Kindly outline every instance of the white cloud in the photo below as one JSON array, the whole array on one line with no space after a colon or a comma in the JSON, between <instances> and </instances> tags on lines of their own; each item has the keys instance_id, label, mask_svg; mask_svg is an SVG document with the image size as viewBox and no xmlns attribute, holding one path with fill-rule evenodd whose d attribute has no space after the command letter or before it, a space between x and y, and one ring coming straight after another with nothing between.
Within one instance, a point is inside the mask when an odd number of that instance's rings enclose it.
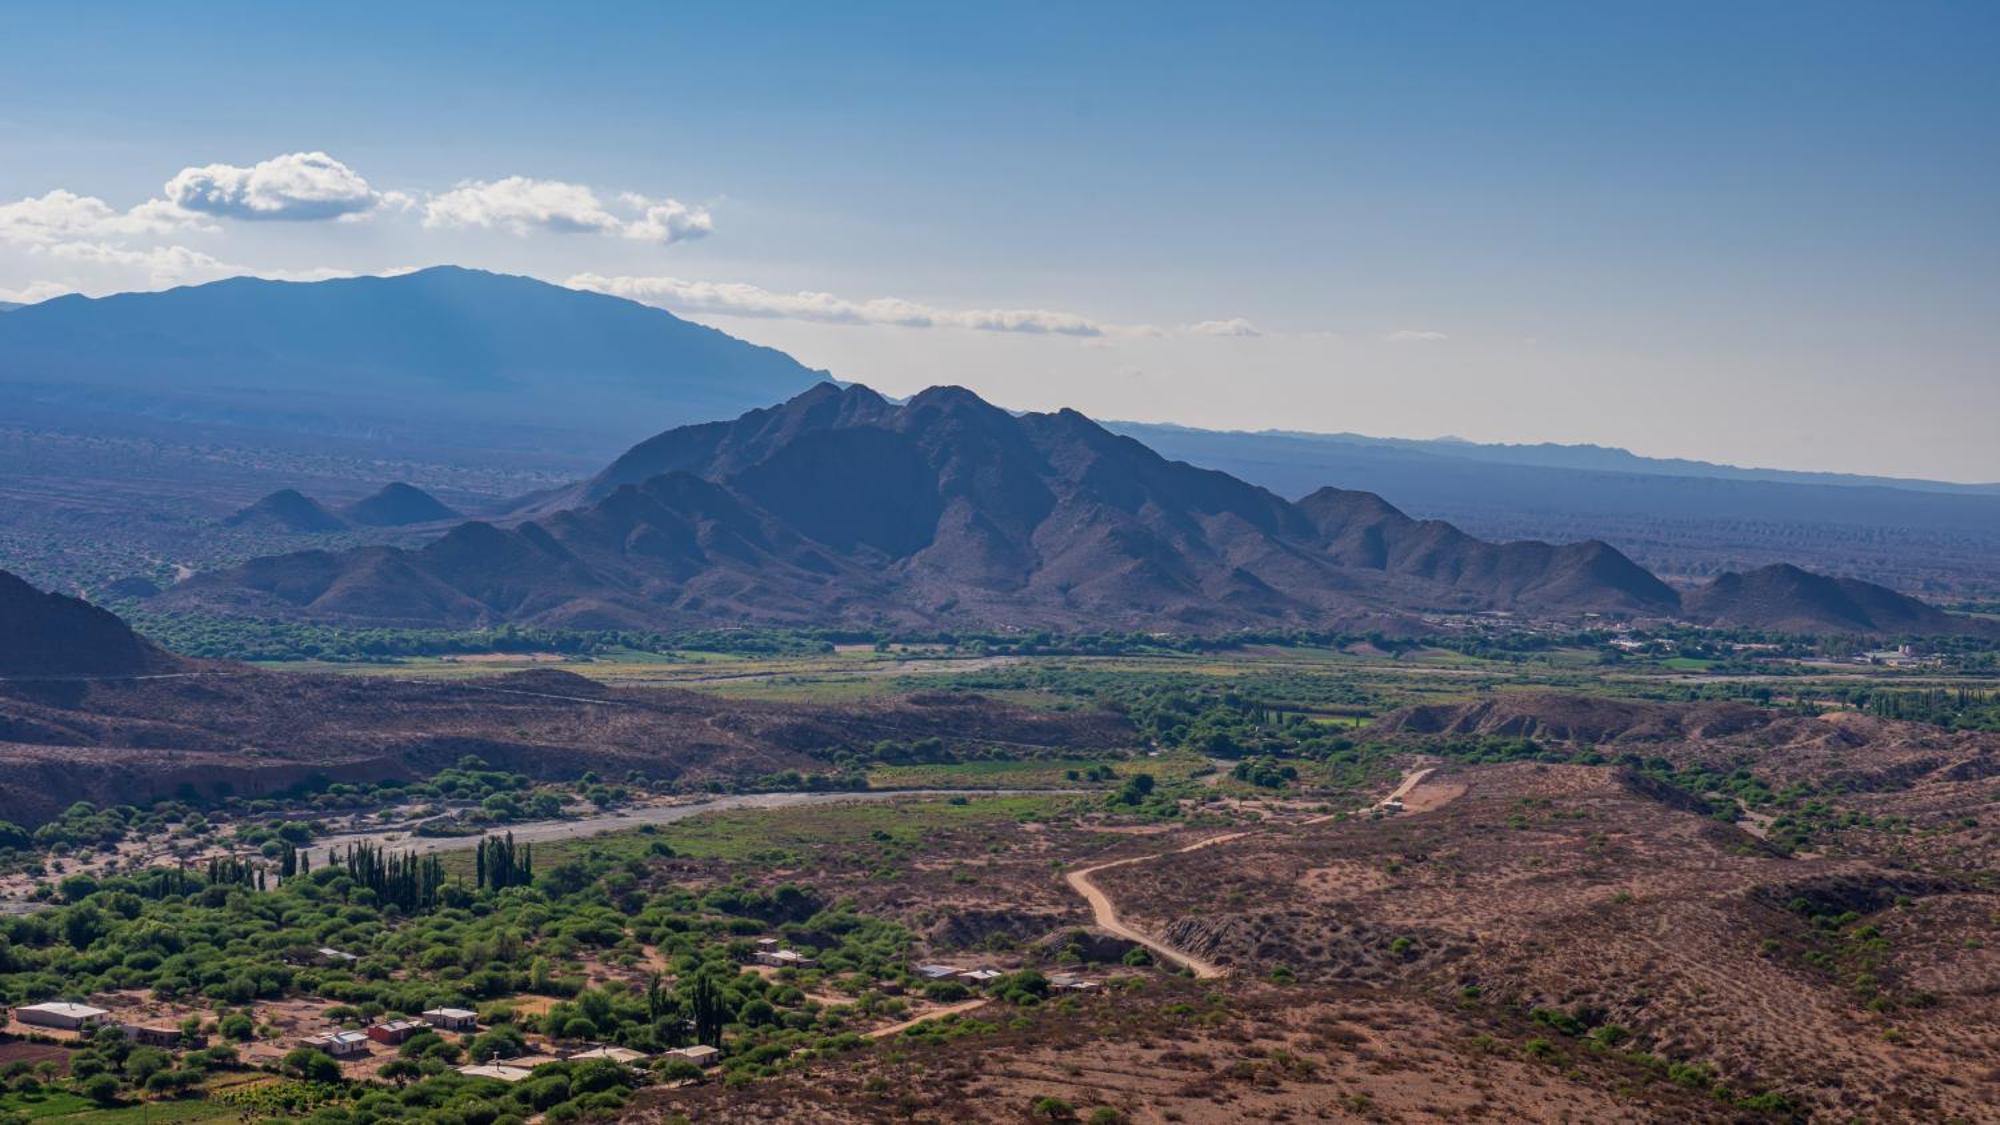
<instances>
[{"instance_id":1,"label":"white cloud","mask_svg":"<svg viewBox=\"0 0 2000 1125\"><path fill-rule=\"evenodd\" d=\"M245 220L319 221L359 216L386 204L408 200L397 193L377 193L356 171L322 151L283 154L247 167L219 164L185 168L164 185L168 202L186 211Z\"/></svg>"},{"instance_id":2,"label":"white cloud","mask_svg":"<svg viewBox=\"0 0 2000 1125\"><path fill-rule=\"evenodd\" d=\"M1226 337L1253 337L1262 335L1261 331L1246 318L1237 317L1224 320L1209 320L1185 326L1182 331L1191 335Z\"/></svg>"},{"instance_id":3,"label":"white cloud","mask_svg":"<svg viewBox=\"0 0 2000 1125\"><path fill-rule=\"evenodd\" d=\"M80 241L52 245L37 250L53 260L81 266L111 267L141 273L156 287L217 278L245 272L244 267L224 262L208 254L182 246L172 245L135 249L102 242Z\"/></svg>"},{"instance_id":4,"label":"white cloud","mask_svg":"<svg viewBox=\"0 0 2000 1125\"><path fill-rule=\"evenodd\" d=\"M712 218L706 210L670 199L652 199L628 192L617 199L632 218L617 213L585 185L515 176L496 181L464 181L452 190L427 201L424 222L425 227L503 227L523 236L537 228L563 233L598 233L663 244L703 237L713 230Z\"/></svg>"},{"instance_id":5,"label":"white cloud","mask_svg":"<svg viewBox=\"0 0 2000 1125\"><path fill-rule=\"evenodd\" d=\"M16 304L32 304L58 296L74 292L72 287L58 282L39 280L17 289L8 289L0 288L0 301Z\"/></svg>"},{"instance_id":6,"label":"white cloud","mask_svg":"<svg viewBox=\"0 0 2000 1125\"><path fill-rule=\"evenodd\" d=\"M587 273L571 277L566 284L573 288L590 290L689 312L748 317L793 319L826 323L921 328L945 327L979 331L1097 337L1110 333L1146 331L1145 326L1110 326L1071 313L1034 309L945 309L893 297L853 300L822 292L778 293L749 284L689 281L668 277L610 277Z\"/></svg>"},{"instance_id":7,"label":"white cloud","mask_svg":"<svg viewBox=\"0 0 2000 1125\"><path fill-rule=\"evenodd\" d=\"M640 217L625 224L619 232L625 237L643 241L666 243L705 236L713 230L712 218L705 209L687 205L672 199L651 199L635 193L624 193L619 197L626 205L640 212Z\"/></svg>"},{"instance_id":8,"label":"white cloud","mask_svg":"<svg viewBox=\"0 0 2000 1125\"><path fill-rule=\"evenodd\" d=\"M1428 330L1403 329L1388 333L1384 338L1385 342L1400 344L1441 342L1450 338L1444 333Z\"/></svg>"},{"instance_id":9,"label":"white cloud","mask_svg":"<svg viewBox=\"0 0 2000 1125\"><path fill-rule=\"evenodd\" d=\"M76 240L160 235L200 224L199 217L183 212L163 200L149 201L122 212L98 198L57 189L38 197L28 197L10 204L0 204L0 242L31 245L48 245Z\"/></svg>"}]
</instances>

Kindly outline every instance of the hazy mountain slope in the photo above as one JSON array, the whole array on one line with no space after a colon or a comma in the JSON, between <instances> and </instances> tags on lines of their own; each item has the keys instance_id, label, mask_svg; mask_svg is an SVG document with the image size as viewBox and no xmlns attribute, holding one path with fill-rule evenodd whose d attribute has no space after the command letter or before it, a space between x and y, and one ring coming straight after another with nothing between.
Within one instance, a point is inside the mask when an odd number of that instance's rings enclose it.
<instances>
[{"instance_id":1,"label":"hazy mountain slope","mask_svg":"<svg viewBox=\"0 0 2000 1125\"><path fill-rule=\"evenodd\" d=\"M135 635L117 616L84 601L54 593L43 593L11 573L0 571L0 676L123 675L170 670L182 663Z\"/></svg>"},{"instance_id":2,"label":"hazy mountain slope","mask_svg":"<svg viewBox=\"0 0 2000 1125\"><path fill-rule=\"evenodd\" d=\"M1683 597L1688 618L1709 623L1795 632L1897 634L1983 633L2000 637L2000 624L1951 615L1923 602L1867 582L1810 573L1795 566L1780 564L1740 574L1726 574Z\"/></svg>"},{"instance_id":3,"label":"hazy mountain slope","mask_svg":"<svg viewBox=\"0 0 2000 1125\"><path fill-rule=\"evenodd\" d=\"M1323 487L1298 503L1326 540L1329 553L1343 565L1373 569L1467 590L1508 603L1605 607L1615 601L1617 608L1639 612L1672 612L1679 597L1668 585L1599 540L1557 546L1533 541L1498 544L1481 541L1442 521L1415 521L1374 494Z\"/></svg>"},{"instance_id":4,"label":"hazy mountain slope","mask_svg":"<svg viewBox=\"0 0 2000 1125\"><path fill-rule=\"evenodd\" d=\"M1426 443L1393 443L1359 437L1229 433L1119 423L1111 428L1139 437L1164 455L1219 469L1287 496L1303 496L1329 483L1392 497L1401 509L1417 517L1447 520L1469 533L1488 539L1603 539L1654 572L1697 579L1784 561L1888 583L1908 591L1973 596L2000 594L2000 495L1983 494L1980 486L1955 486L1814 474L1778 474L1783 480L1673 474L1669 463L1649 461L1649 472L1480 460L1491 447L1471 446L1450 456Z\"/></svg>"},{"instance_id":5,"label":"hazy mountain slope","mask_svg":"<svg viewBox=\"0 0 2000 1125\"><path fill-rule=\"evenodd\" d=\"M169 604L405 624L498 621L655 627L741 621L1204 629L1268 623L1324 624L1427 610L1513 609L1552 613L1673 609L1674 593L1602 545L1483 544L1453 530L1410 522L1390 560L1371 565L1323 529L1314 512L1226 474L1171 461L1072 412L1012 415L957 387L932 388L897 407L865 387L818 386L780 405L727 422L685 427L642 442L593 480L542 501L535 517L510 528L468 523L419 551L304 552L196 578L166 595Z\"/></svg>"},{"instance_id":6,"label":"hazy mountain slope","mask_svg":"<svg viewBox=\"0 0 2000 1125\"><path fill-rule=\"evenodd\" d=\"M10 313L0 323L0 384L21 395L88 410L372 436L436 433L463 444L467 427L513 427L617 449L636 438L634 419L688 421L725 416L799 392L820 377L784 354L630 301L513 276L439 266L405 275L297 283L241 278L153 293L60 297Z\"/></svg>"},{"instance_id":7,"label":"hazy mountain slope","mask_svg":"<svg viewBox=\"0 0 2000 1125\"><path fill-rule=\"evenodd\" d=\"M1875 488L1968 495L2000 496L2000 482L1966 483L1826 471L1805 471L1748 467L1684 458L1649 457L1618 447L1591 444L1535 443L1483 443L1454 438L1418 439L1377 437L1349 432L1327 433L1281 430L1247 431L1215 431L1177 425L1106 421L1106 427L1158 446L1178 446L1182 441L1205 442L1247 450L1294 451L1303 448L1350 447L1470 461L1488 465L1505 465L1610 473L1842 487Z\"/></svg>"},{"instance_id":8,"label":"hazy mountain slope","mask_svg":"<svg viewBox=\"0 0 2000 1125\"><path fill-rule=\"evenodd\" d=\"M459 518L460 514L423 490L404 482L393 482L371 495L342 508L339 514L350 523L373 527L397 527L437 522Z\"/></svg>"}]
</instances>

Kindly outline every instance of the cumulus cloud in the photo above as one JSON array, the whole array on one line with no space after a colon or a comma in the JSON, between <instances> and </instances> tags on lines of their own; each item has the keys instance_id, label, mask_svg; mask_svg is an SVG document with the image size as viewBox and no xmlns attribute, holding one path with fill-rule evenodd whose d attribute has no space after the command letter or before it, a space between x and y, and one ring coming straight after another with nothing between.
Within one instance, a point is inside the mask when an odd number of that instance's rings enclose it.
<instances>
[{"instance_id":1,"label":"cumulus cloud","mask_svg":"<svg viewBox=\"0 0 2000 1125\"><path fill-rule=\"evenodd\" d=\"M44 246L81 239L98 239L159 235L202 224L198 217L182 211L166 201L152 200L122 212L101 199L58 189L37 197L27 197L10 204L0 204L0 242Z\"/></svg>"},{"instance_id":2,"label":"cumulus cloud","mask_svg":"<svg viewBox=\"0 0 2000 1125\"><path fill-rule=\"evenodd\" d=\"M561 233L597 233L662 244L703 237L713 230L712 218L706 210L670 199L653 199L628 192L617 198L624 215L605 203L591 188L578 184L514 176L496 181L467 181L427 202L424 220L425 227L501 227L523 235L540 228Z\"/></svg>"},{"instance_id":3,"label":"cumulus cloud","mask_svg":"<svg viewBox=\"0 0 2000 1125\"><path fill-rule=\"evenodd\" d=\"M1214 320L1204 321L1186 326L1183 331L1191 335L1229 337L1252 337L1262 335L1261 331L1246 318L1237 317L1224 320Z\"/></svg>"},{"instance_id":4,"label":"cumulus cloud","mask_svg":"<svg viewBox=\"0 0 2000 1125\"><path fill-rule=\"evenodd\" d=\"M628 238L649 242L668 243L705 236L713 230L712 218L705 209L690 206L673 199L651 199L635 193L625 193L619 197L628 206L639 212L639 217L625 224L618 232Z\"/></svg>"},{"instance_id":5,"label":"cumulus cloud","mask_svg":"<svg viewBox=\"0 0 2000 1125\"><path fill-rule=\"evenodd\" d=\"M748 284L688 281L670 277L608 277L587 272L569 278L567 285L685 311L747 317L779 318L841 324L921 328L948 327L984 331L1096 337L1118 329L1070 313L1030 309L944 309L898 298L849 299L823 292L779 293Z\"/></svg>"},{"instance_id":6,"label":"cumulus cloud","mask_svg":"<svg viewBox=\"0 0 2000 1125\"><path fill-rule=\"evenodd\" d=\"M1388 333L1384 338L1386 342L1400 344L1441 342L1450 338L1444 333L1428 330L1403 329Z\"/></svg>"},{"instance_id":7,"label":"cumulus cloud","mask_svg":"<svg viewBox=\"0 0 2000 1125\"><path fill-rule=\"evenodd\" d=\"M247 167L221 164L185 168L165 184L166 201L188 212L245 220L319 221L359 216L402 197L377 192L353 169L321 151L280 155Z\"/></svg>"}]
</instances>

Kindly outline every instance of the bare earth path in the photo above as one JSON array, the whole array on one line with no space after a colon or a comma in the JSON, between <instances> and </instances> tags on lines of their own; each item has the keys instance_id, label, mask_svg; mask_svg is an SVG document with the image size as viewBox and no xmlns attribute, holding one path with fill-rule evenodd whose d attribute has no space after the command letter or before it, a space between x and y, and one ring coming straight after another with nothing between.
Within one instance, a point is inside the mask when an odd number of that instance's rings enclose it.
<instances>
[{"instance_id":1,"label":"bare earth path","mask_svg":"<svg viewBox=\"0 0 2000 1125\"><path fill-rule=\"evenodd\" d=\"M867 1032L863 1037L869 1039L886 1038L903 1032L921 1024L949 1016L972 1011L981 1008L990 1002L988 998L983 997L966 1001L932 1011L912 1019Z\"/></svg>"},{"instance_id":2,"label":"bare earth path","mask_svg":"<svg viewBox=\"0 0 2000 1125\"><path fill-rule=\"evenodd\" d=\"M1072 889L1084 897L1091 907L1095 924L1101 929L1139 944L1165 960L1188 969L1198 978L1213 978L1222 976L1225 970L1211 962L1171 947L1121 922L1109 897L1089 877L1097 872L1157 858L1155 854L1108 862L1067 873L1066 880ZM1247 830L1214 836L1165 854L1174 854L1196 850L1250 835Z\"/></svg>"},{"instance_id":3,"label":"bare earth path","mask_svg":"<svg viewBox=\"0 0 2000 1125\"><path fill-rule=\"evenodd\" d=\"M1174 948L1124 923L1107 894L1091 880L1091 876L1100 871L1147 861L1163 855L1189 852L1252 835L1253 829L1216 835L1169 852L1124 858L1069 872L1065 877L1068 885L1090 904L1095 925L1104 931L1137 943L1163 959L1187 969L1198 978L1215 978L1225 974L1224 968L1204 959ZM1369 808L1378 809L1407 796L1435 770L1433 766L1408 771L1393 791ZM1339 814L1332 814L1301 822L1306 825L1328 822Z\"/></svg>"}]
</instances>

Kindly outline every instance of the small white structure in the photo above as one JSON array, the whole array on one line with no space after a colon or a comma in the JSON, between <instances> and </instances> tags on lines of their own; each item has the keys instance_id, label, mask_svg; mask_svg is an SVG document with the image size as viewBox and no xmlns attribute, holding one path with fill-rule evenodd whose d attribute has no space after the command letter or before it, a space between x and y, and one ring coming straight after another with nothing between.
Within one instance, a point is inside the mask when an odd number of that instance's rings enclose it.
<instances>
[{"instance_id":1,"label":"small white structure","mask_svg":"<svg viewBox=\"0 0 2000 1125\"><path fill-rule=\"evenodd\" d=\"M984 984L1005 976L1001 971L990 968L981 968L967 971L959 974L960 978L977 984Z\"/></svg>"},{"instance_id":2,"label":"small white structure","mask_svg":"<svg viewBox=\"0 0 2000 1125\"><path fill-rule=\"evenodd\" d=\"M620 1046L601 1046L587 1050L578 1052L569 1056L570 1061L587 1061L597 1059L602 1059L629 1065L644 1062L649 1056L643 1052Z\"/></svg>"},{"instance_id":3,"label":"small white structure","mask_svg":"<svg viewBox=\"0 0 2000 1125\"><path fill-rule=\"evenodd\" d=\"M759 950L755 956L758 963L779 968L806 968L816 965L816 960L789 949Z\"/></svg>"},{"instance_id":4,"label":"small white structure","mask_svg":"<svg viewBox=\"0 0 2000 1125\"><path fill-rule=\"evenodd\" d=\"M320 947L314 951L317 961L324 965L351 965L360 959L358 955L330 947Z\"/></svg>"},{"instance_id":5,"label":"small white structure","mask_svg":"<svg viewBox=\"0 0 2000 1125\"><path fill-rule=\"evenodd\" d=\"M496 1063L483 1065L469 1065L456 1068L461 1075L492 1079L511 1084L525 1080L531 1076L531 1071L520 1067Z\"/></svg>"},{"instance_id":6,"label":"small white structure","mask_svg":"<svg viewBox=\"0 0 2000 1125\"><path fill-rule=\"evenodd\" d=\"M430 1026L438 1030L459 1031L470 1031L476 1029L477 1013L471 1010L456 1008L437 1008L424 1011L421 1016Z\"/></svg>"},{"instance_id":7,"label":"small white structure","mask_svg":"<svg viewBox=\"0 0 2000 1125\"><path fill-rule=\"evenodd\" d=\"M306 1038L303 1045L319 1050L337 1059L349 1058L368 1053L370 1038L364 1031L340 1030Z\"/></svg>"},{"instance_id":8,"label":"small white structure","mask_svg":"<svg viewBox=\"0 0 2000 1125\"><path fill-rule=\"evenodd\" d=\"M84 1004L65 1002L48 1002L16 1008L14 1017L23 1024L75 1031L91 1029L107 1023L111 1013L107 1010Z\"/></svg>"},{"instance_id":9,"label":"small white structure","mask_svg":"<svg viewBox=\"0 0 2000 1125\"><path fill-rule=\"evenodd\" d=\"M673 1049L664 1052L663 1057L669 1059L679 1059L691 1062L704 1068L720 1065L721 1053L718 1048L704 1044Z\"/></svg>"}]
</instances>

